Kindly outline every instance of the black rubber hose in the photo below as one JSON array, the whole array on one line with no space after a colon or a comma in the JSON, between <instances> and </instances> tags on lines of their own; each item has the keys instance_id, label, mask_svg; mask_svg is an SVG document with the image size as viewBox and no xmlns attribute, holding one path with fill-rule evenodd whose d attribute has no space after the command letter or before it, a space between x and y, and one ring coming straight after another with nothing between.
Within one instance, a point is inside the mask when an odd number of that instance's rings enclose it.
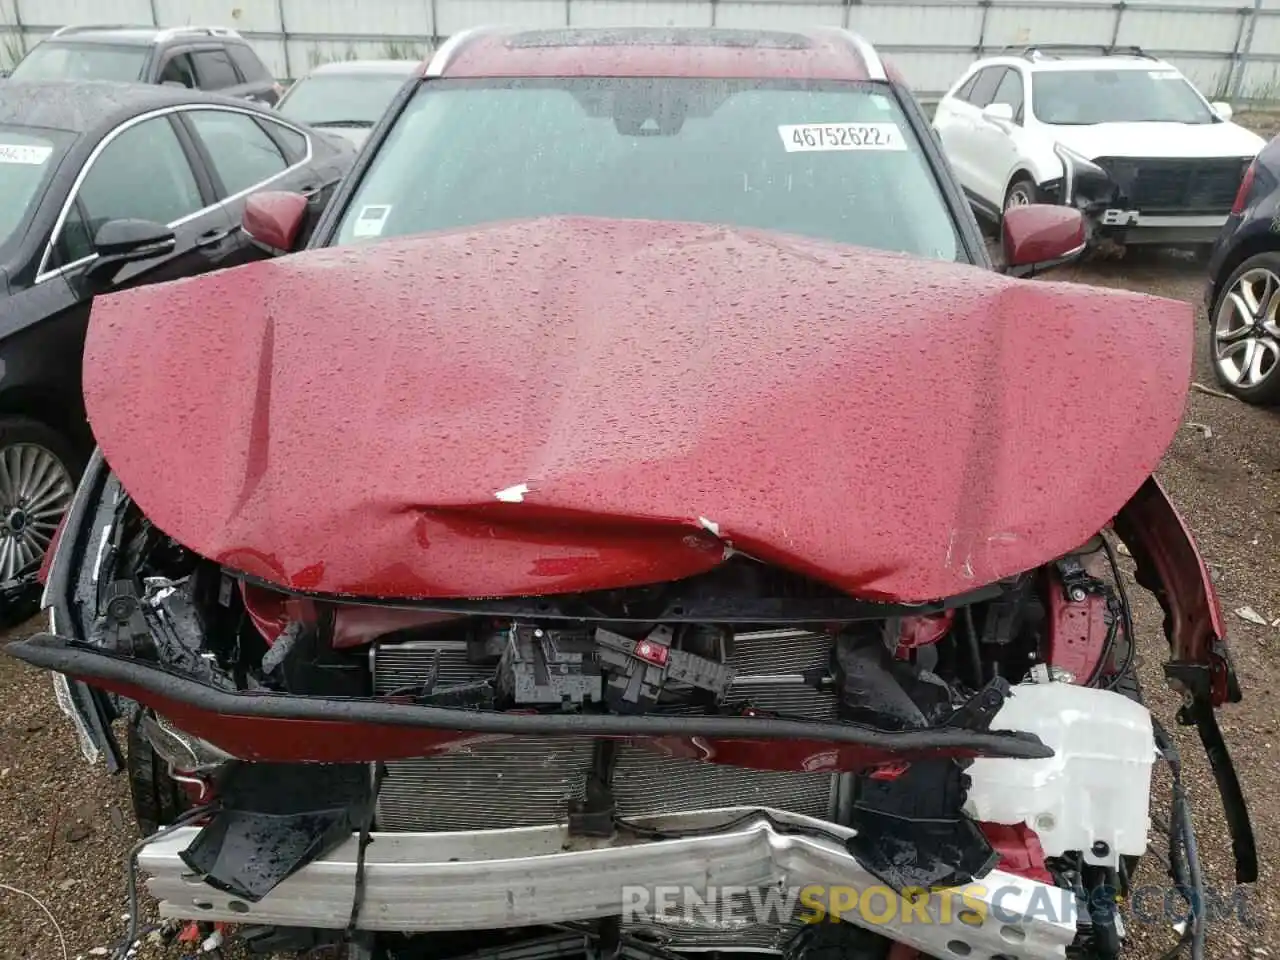
<instances>
[{"instance_id":1,"label":"black rubber hose","mask_svg":"<svg viewBox=\"0 0 1280 960\"><path fill-rule=\"evenodd\" d=\"M1196 836L1190 812L1190 806L1180 780L1175 780L1173 790L1173 804L1178 817L1182 822L1182 840L1188 869L1193 901L1191 908L1192 937L1190 942L1192 960L1204 960L1206 931L1204 922L1205 892Z\"/></svg>"},{"instance_id":2,"label":"black rubber hose","mask_svg":"<svg viewBox=\"0 0 1280 960\"><path fill-rule=\"evenodd\" d=\"M1202 869L1190 806L1181 778L1181 760L1176 744L1162 725L1153 716L1152 720L1156 744L1162 757L1169 766L1173 785L1170 830L1170 859L1172 879L1178 884L1181 875L1180 860L1185 857L1186 887L1190 889L1188 928L1171 954L1176 954L1185 944L1190 943L1192 960L1204 960L1206 935L1204 917L1206 898ZM1181 851L1174 848L1179 840Z\"/></svg>"},{"instance_id":3,"label":"black rubber hose","mask_svg":"<svg viewBox=\"0 0 1280 960\"><path fill-rule=\"evenodd\" d=\"M116 960L124 960L128 955L131 947L139 935L139 919L137 877L137 856L144 847L153 842L216 811L216 805L208 805L189 811L167 826L135 843L125 855L124 865L129 906L129 923L125 939L116 952Z\"/></svg>"},{"instance_id":4,"label":"black rubber hose","mask_svg":"<svg viewBox=\"0 0 1280 960\"><path fill-rule=\"evenodd\" d=\"M1115 689L1132 668L1136 657L1137 644L1128 593L1124 581L1124 577L1119 565L1114 549L1104 534L1102 541L1113 575L1120 602L1126 645L1125 657L1122 663L1117 669L1114 677L1109 685L1109 689Z\"/></svg>"},{"instance_id":5,"label":"black rubber hose","mask_svg":"<svg viewBox=\"0 0 1280 960\"><path fill-rule=\"evenodd\" d=\"M967 643L970 660L970 667L972 675L972 683L975 690L983 687L984 681L979 643L971 606L965 606L964 611L968 639Z\"/></svg>"},{"instance_id":6,"label":"black rubber hose","mask_svg":"<svg viewBox=\"0 0 1280 960\"><path fill-rule=\"evenodd\" d=\"M37 634L27 639L8 643L4 652L35 666L68 674L89 683L124 684L131 688L128 695L136 699L136 691L149 692L212 714L273 719L362 723L389 726L515 735L588 736L666 736L819 741L852 744L904 755L934 756L944 749L997 758L1037 759L1053 757L1053 750L1032 734L944 728L892 731L851 724L786 720L763 717L720 717L714 716L505 713L433 707L368 699L341 699L223 691L151 665L82 647L50 634Z\"/></svg>"}]
</instances>

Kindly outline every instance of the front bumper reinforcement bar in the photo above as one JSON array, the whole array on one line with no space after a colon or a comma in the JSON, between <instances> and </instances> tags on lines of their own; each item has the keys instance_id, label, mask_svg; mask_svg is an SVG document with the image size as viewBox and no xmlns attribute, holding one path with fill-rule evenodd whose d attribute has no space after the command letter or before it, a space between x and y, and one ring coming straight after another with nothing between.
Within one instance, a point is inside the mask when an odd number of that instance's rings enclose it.
<instances>
[{"instance_id":1,"label":"front bumper reinforcement bar","mask_svg":"<svg viewBox=\"0 0 1280 960\"><path fill-rule=\"evenodd\" d=\"M374 833L365 855L360 928L374 931L429 932L520 927L624 916L642 888L656 899L666 887L665 917L691 903L694 918L707 916L696 902L729 889L824 887L818 896L828 904L841 887L842 903L862 905L841 910L841 918L870 928L930 955L1015 955L1024 960L1062 958L1078 932L1073 893L995 869L980 881L908 904L879 883L844 848L850 829L791 813L736 808L646 818L644 828L679 834L673 838L647 841L620 833L612 839L574 839L563 825L466 832ZM350 914L355 893L358 840L356 836L281 882L260 901L251 904L211 887L190 872L179 855L198 831L188 827L144 846L138 860L163 916L311 928L339 928ZM783 923L795 916L771 916L763 919Z\"/></svg>"}]
</instances>

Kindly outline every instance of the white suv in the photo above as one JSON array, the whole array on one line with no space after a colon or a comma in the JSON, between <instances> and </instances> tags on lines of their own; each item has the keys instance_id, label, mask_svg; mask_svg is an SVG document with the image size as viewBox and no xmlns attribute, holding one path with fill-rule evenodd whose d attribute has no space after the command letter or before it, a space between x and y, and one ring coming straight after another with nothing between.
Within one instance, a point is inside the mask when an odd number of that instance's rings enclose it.
<instances>
[{"instance_id":1,"label":"white suv","mask_svg":"<svg viewBox=\"0 0 1280 960\"><path fill-rule=\"evenodd\" d=\"M1107 49L1069 45L1043 45L975 62L938 103L933 123L952 166L977 213L997 220L1007 208L1037 201L1070 204L1084 211L1092 245L1150 243L1177 246L1210 245L1228 216L1245 169L1265 141L1231 122L1230 105L1208 102L1176 68L1135 48Z\"/></svg>"}]
</instances>

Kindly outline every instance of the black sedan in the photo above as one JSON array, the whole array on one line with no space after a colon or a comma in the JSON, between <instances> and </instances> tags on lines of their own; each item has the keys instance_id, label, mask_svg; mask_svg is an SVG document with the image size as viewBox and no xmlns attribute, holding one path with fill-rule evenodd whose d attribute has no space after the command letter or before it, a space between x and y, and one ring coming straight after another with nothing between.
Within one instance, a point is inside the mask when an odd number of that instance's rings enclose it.
<instances>
[{"instance_id":1,"label":"black sedan","mask_svg":"<svg viewBox=\"0 0 1280 960\"><path fill-rule=\"evenodd\" d=\"M92 296L125 287L189 276L266 256L239 228L246 197L261 189L298 191L309 198L312 211L319 211L354 160L354 150L342 140L315 132L254 104L176 87L92 82L5 83L0 84L0 615L9 620L31 609L32 583L93 446L81 395L81 357Z\"/></svg>"},{"instance_id":2,"label":"black sedan","mask_svg":"<svg viewBox=\"0 0 1280 960\"><path fill-rule=\"evenodd\" d=\"M1247 402L1257 404L1280 404L1280 137L1276 137L1257 156L1244 175L1230 216L1219 235L1209 263L1209 280L1205 296L1209 319L1210 359L1219 383L1229 392Z\"/></svg>"}]
</instances>

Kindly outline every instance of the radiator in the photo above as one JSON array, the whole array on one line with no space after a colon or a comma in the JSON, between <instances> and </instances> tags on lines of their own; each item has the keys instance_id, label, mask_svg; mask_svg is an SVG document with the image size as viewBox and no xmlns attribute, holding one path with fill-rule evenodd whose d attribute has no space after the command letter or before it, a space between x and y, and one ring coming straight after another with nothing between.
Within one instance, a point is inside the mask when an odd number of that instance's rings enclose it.
<instances>
[{"instance_id":1,"label":"radiator","mask_svg":"<svg viewBox=\"0 0 1280 960\"><path fill-rule=\"evenodd\" d=\"M565 822L569 800L583 798L594 747L592 739L527 737L471 746L450 754L388 763L377 803L377 828L384 831L430 831L504 828ZM837 777L830 774L757 771L667 757L639 745L620 743L612 787L619 817L743 805L766 806L827 819L835 816ZM833 695L801 685L794 676L803 670L829 664L830 637L824 634L794 630L773 630L735 635L730 663L739 671L728 697L735 702L747 701L761 709L809 719L833 719L836 713ZM421 684L435 668L440 683L458 683L486 679L493 669L467 663L465 640L413 640L376 645L372 655L374 690L383 694Z\"/></svg>"}]
</instances>

